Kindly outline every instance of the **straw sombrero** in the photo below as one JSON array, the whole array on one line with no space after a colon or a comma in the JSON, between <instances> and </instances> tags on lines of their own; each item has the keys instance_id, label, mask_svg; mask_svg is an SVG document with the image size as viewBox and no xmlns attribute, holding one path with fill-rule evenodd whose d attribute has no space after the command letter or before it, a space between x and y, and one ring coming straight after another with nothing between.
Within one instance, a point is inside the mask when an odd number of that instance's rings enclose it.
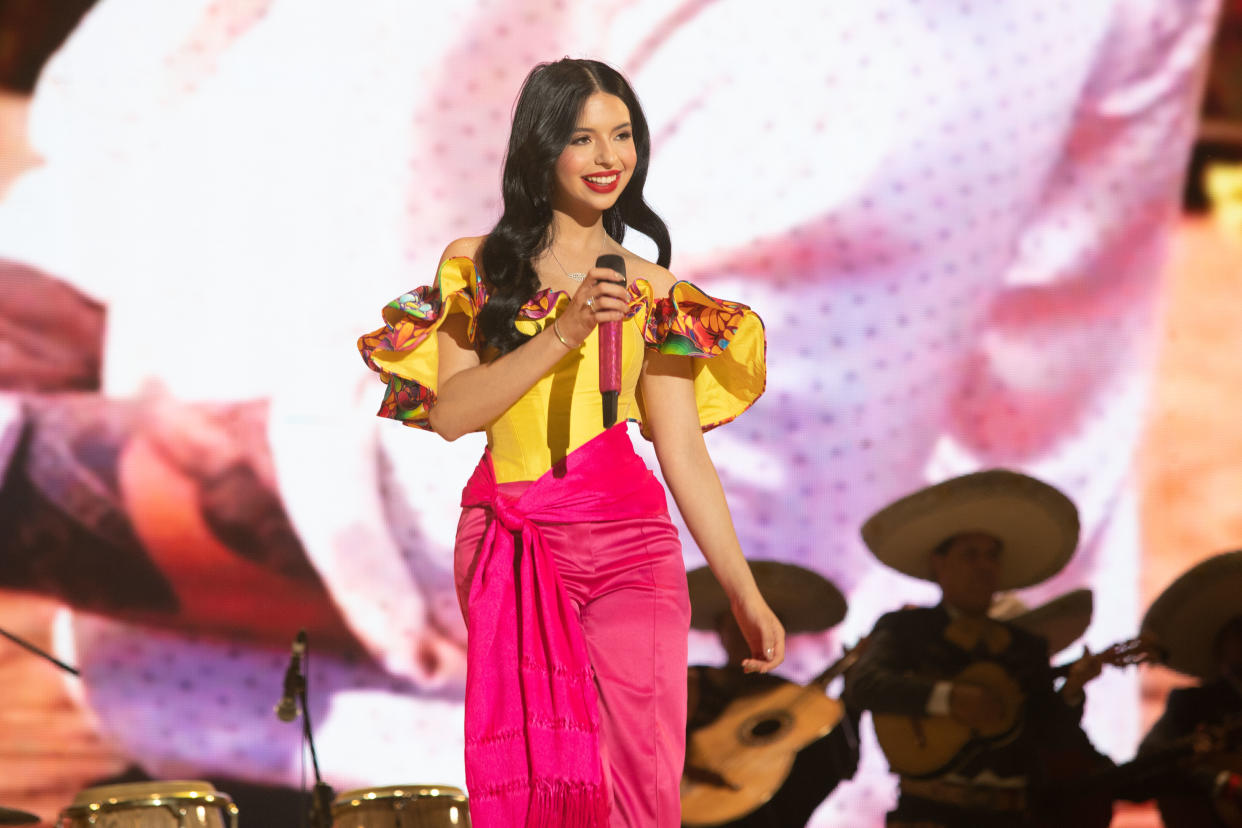
<instances>
[{"instance_id":1,"label":"straw sombrero","mask_svg":"<svg viewBox=\"0 0 1242 828\"><path fill-rule=\"evenodd\" d=\"M881 509L864 523L861 536L875 557L887 566L917 578L932 580L929 555L938 544L954 535L979 531L999 538L1003 545L998 589L1005 590L1031 586L1051 577L1066 565L1078 544L1079 524L1076 507L1064 494L1050 485L1020 473L1002 469L993 469L954 478L912 493Z\"/></svg>"},{"instance_id":2,"label":"straw sombrero","mask_svg":"<svg viewBox=\"0 0 1242 828\"><path fill-rule=\"evenodd\" d=\"M994 619L1008 622L1026 631L1045 638L1048 642L1050 656L1060 652L1082 637L1091 621L1093 612L1093 592L1085 588L1071 591L1055 598L1033 609L1028 608L1016 595L1007 594L996 599L987 614Z\"/></svg>"},{"instance_id":3,"label":"straw sombrero","mask_svg":"<svg viewBox=\"0 0 1242 828\"><path fill-rule=\"evenodd\" d=\"M759 590L788 633L815 632L826 630L836 625L844 618L847 608L845 598L835 585L818 574L793 564L765 560L749 562ZM730 611L729 600L708 567L700 567L687 574L692 612L690 625L695 629L716 630L720 615Z\"/></svg>"},{"instance_id":4,"label":"straw sombrero","mask_svg":"<svg viewBox=\"0 0 1242 828\"><path fill-rule=\"evenodd\" d=\"M1164 590L1147 611L1142 624L1143 633L1153 635L1166 652L1165 664L1172 669L1207 680L1212 680L1219 673L1214 653L1214 645L1221 630L1235 616L1242 615L1242 550L1215 555L1191 567Z\"/></svg>"}]
</instances>

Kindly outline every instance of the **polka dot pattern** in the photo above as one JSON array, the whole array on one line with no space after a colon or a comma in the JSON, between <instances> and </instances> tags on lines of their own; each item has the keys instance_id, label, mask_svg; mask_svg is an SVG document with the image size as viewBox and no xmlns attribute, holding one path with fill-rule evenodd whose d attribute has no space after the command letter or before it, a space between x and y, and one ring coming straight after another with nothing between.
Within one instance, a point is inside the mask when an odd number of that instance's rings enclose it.
<instances>
[{"instance_id":1,"label":"polka dot pattern","mask_svg":"<svg viewBox=\"0 0 1242 828\"><path fill-rule=\"evenodd\" d=\"M280 722L273 711L282 694L289 652L154 630L82 616L76 623L78 659L89 704L107 714L99 719L103 738L141 761L147 772L163 779L215 774L300 786L303 760L300 722ZM461 685L422 695L412 683L394 677L368 658L312 650L308 658L308 693L321 763L334 786L358 787L380 784L374 780L439 779L444 772L459 779L462 750ZM409 737L420 733L418 750L412 750ZM393 756L409 754L395 766Z\"/></svg>"}]
</instances>

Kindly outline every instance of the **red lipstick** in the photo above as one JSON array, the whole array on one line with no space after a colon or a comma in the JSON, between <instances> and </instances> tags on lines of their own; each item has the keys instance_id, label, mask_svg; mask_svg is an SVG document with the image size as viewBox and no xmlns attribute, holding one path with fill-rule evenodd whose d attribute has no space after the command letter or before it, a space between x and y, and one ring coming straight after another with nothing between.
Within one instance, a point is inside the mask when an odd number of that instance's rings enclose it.
<instances>
[{"instance_id":1,"label":"red lipstick","mask_svg":"<svg viewBox=\"0 0 1242 828\"><path fill-rule=\"evenodd\" d=\"M600 184L590 180L586 175L581 178L588 188L597 193L606 194L615 191L618 187L621 175L620 171L606 171L604 172L592 174L591 177L598 178L610 177L611 180L606 184Z\"/></svg>"}]
</instances>

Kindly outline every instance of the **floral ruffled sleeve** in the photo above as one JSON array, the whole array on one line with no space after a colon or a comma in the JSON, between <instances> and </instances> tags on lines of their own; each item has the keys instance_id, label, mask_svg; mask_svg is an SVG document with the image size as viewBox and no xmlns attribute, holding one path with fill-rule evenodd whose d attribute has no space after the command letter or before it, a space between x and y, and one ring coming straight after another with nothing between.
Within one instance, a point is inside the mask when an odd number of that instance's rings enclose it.
<instances>
[{"instance_id":1,"label":"floral ruffled sleeve","mask_svg":"<svg viewBox=\"0 0 1242 828\"><path fill-rule=\"evenodd\" d=\"M483 286L472 261L459 256L445 261L432 285L417 288L394 299L382 309L385 326L359 337L357 346L366 364L378 373L387 388L378 414L414 427L429 429L428 413L436 398L438 370L438 345L436 332L446 317L455 312L465 312L468 317L468 333L471 343L475 340L477 311L486 300Z\"/></svg>"},{"instance_id":2,"label":"floral ruffled sleeve","mask_svg":"<svg viewBox=\"0 0 1242 828\"><path fill-rule=\"evenodd\" d=\"M632 301L631 308L647 346L662 353L692 356L694 384L700 422L704 431L731 421L752 405L763 393L766 383L766 343L763 323L756 313L744 304L714 298L689 282L677 281L666 296L656 297L649 283L640 279L630 289L638 294Z\"/></svg>"}]
</instances>

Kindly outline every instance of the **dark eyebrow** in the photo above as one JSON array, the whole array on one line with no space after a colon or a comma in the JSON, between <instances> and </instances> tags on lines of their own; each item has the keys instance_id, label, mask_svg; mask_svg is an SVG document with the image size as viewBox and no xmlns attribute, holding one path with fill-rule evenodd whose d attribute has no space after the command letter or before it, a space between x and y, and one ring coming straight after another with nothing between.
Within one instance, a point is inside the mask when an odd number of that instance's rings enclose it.
<instances>
[{"instance_id":1,"label":"dark eyebrow","mask_svg":"<svg viewBox=\"0 0 1242 828\"><path fill-rule=\"evenodd\" d=\"M612 128L611 132L615 132L619 130L632 128L631 122L627 121ZM592 132L593 130L584 126L576 126L573 131L574 133L583 132Z\"/></svg>"}]
</instances>

